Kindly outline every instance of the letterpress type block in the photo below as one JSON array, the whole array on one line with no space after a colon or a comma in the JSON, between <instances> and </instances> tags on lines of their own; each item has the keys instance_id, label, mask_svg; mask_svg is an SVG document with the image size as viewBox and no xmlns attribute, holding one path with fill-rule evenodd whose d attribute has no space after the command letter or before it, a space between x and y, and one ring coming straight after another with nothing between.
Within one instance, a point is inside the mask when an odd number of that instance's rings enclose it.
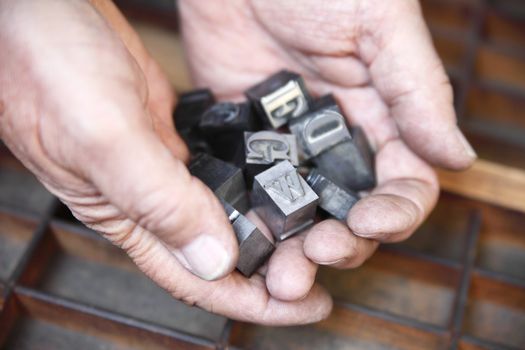
<instances>
[{"instance_id":1,"label":"letterpress type block","mask_svg":"<svg viewBox=\"0 0 525 350\"><path fill-rule=\"evenodd\" d=\"M283 70L273 75L264 81L247 90L245 93L249 100L253 103L257 113L261 116L265 124L274 129L276 129L286 124L289 119L296 117L308 111L311 102L311 98L306 88L303 80L298 74Z\"/></svg>"},{"instance_id":2,"label":"letterpress type block","mask_svg":"<svg viewBox=\"0 0 525 350\"><path fill-rule=\"evenodd\" d=\"M238 104L230 102L221 102L214 105L203 114L199 125L200 129L205 136L206 141L210 145L214 155L221 159L229 162L233 162L235 157L242 147L243 135L245 131L253 131L259 129L260 125L259 121L252 112L251 106L247 103Z\"/></svg>"},{"instance_id":3,"label":"letterpress type block","mask_svg":"<svg viewBox=\"0 0 525 350\"><path fill-rule=\"evenodd\" d=\"M201 130L207 135L214 135L232 131L250 131L254 130L259 126L258 121L253 114L249 104L247 103L220 102L212 106L203 113L199 126Z\"/></svg>"},{"instance_id":4,"label":"letterpress type block","mask_svg":"<svg viewBox=\"0 0 525 350\"><path fill-rule=\"evenodd\" d=\"M316 169L312 169L306 180L307 182L319 197L319 207L337 219L342 221L346 220L348 213L352 207L359 199L357 194L341 185L337 184L326 176Z\"/></svg>"},{"instance_id":5,"label":"letterpress type block","mask_svg":"<svg viewBox=\"0 0 525 350\"><path fill-rule=\"evenodd\" d=\"M200 130L198 128L199 123L204 112L215 102L215 98L209 89L200 89L181 94L173 116L175 126L180 135L187 145L193 155L201 152L208 153L211 151L209 146Z\"/></svg>"},{"instance_id":6,"label":"letterpress type block","mask_svg":"<svg viewBox=\"0 0 525 350\"><path fill-rule=\"evenodd\" d=\"M333 94L326 94L313 101L311 107L312 110L329 109L331 109L337 111L341 113L340 109L336 100Z\"/></svg>"},{"instance_id":7,"label":"letterpress type block","mask_svg":"<svg viewBox=\"0 0 525 350\"><path fill-rule=\"evenodd\" d=\"M208 143L205 139L203 134L198 129L194 128L192 129L188 129L180 130L179 134L186 144L192 155L201 153L205 153L212 154L212 149Z\"/></svg>"},{"instance_id":8,"label":"letterpress type block","mask_svg":"<svg viewBox=\"0 0 525 350\"><path fill-rule=\"evenodd\" d=\"M215 103L215 99L212 93L209 89L200 89L180 94L179 99L174 114L174 121L176 128L180 131L193 128L198 126L204 112Z\"/></svg>"},{"instance_id":9,"label":"letterpress type block","mask_svg":"<svg viewBox=\"0 0 525 350\"><path fill-rule=\"evenodd\" d=\"M274 244L250 221L225 201L221 200L237 238L239 245L239 259L236 267L244 276L249 277L261 267L271 255L275 249Z\"/></svg>"},{"instance_id":10,"label":"letterpress type block","mask_svg":"<svg viewBox=\"0 0 525 350\"><path fill-rule=\"evenodd\" d=\"M325 97L323 103L319 103L320 107L291 120L289 124L290 130L297 138L298 145L302 160L307 160L318 155L323 152L340 143L351 140L351 136L344 117L333 99L330 102L330 97Z\"/></svg>"},{"instance_id":11,"label":"letterpress type block","mask_svg":"<svg viewBox=\"0 0 525 350\"><path fill-rule=\"evenodd\" d=\"M260 131L255 133L245 132L244 137L245 152L243 162L245 169L246 177L251 181L254 176L270 168L278 162L286 160L290 162L295 166L299 165L298 158L297 145L295 136L290 134L282 134L271 131Z\"/></svg>"},{"instance_id":12,"label":"letterpress type block","mask_svg":"<svg viewBox=\"0 0 525 350\"><path fill-rule=\"evenodd\" d=\"M312 158L313 163L325 174L328 174L335 182L355 191L365 190L375 186L376 182L374 160L374 155L372 150L364 133L361 128L356 127L351 130L351 140L340 143Z\"/></svg>"},{"instance_id":13,"label":"letterpress type block","mask_svg":"<svg viewBox=\"0 0 525 350\"><path fill-rule=\"evenodd\" d=\"M190 173L194 176L198 178L212 190L217 197L221 198L238 210L243 213L249 211L249 203L247 195L246 186L243 175L241 170L233 165L211 156L207 154L200 154L191 161L189 167Z\"/></svg>"},{"instance_id":14,"label":"letterpress type block","mask_svg":"<svg viewBox=\"0 0 525 350\"><path fill-rule=\"evenodd\" d=\"M255 177L252 194L252 203L256 212L270 228L277 240L283 240L304 229L313 224L318 198L314 191L310 188L306 182L298 173L291 163L287 161L283 161Z\"/></svg>"}]
</instances>

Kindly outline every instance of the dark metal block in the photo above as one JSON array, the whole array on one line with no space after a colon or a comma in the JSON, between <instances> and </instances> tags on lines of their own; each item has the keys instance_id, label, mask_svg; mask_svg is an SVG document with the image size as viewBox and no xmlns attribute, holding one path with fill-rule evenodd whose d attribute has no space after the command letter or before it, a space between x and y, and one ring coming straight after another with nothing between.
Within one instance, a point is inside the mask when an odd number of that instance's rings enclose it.
<instances>
[{"instance_id":1,"label":"dark metal block","mask_svg":"<svg viewBox=\"0 0 525 350\"><path fill-rule=\"evenodd\" d=\"M302 160L307 160L318 155L323 152L340 143L351 140L351 136L342 113L332 97L328 96L323 98L322 102L317 102L319 107L297 118L290 120L289 127L291 132L296 136Z\"/></svg>"},{"instance_id":2,"label":"dark metal block","mask_svg":"<svg viewBox=\"0 0 525 350\"><path fill-rule=\"evenodd\" d=\"M348 213L352 207L359 199L357 194L341 185L337 184L317 169L312 169L306 180L313 190L319 197L319 207L337 219L342 221L346 220Z\"/></svg>"},{"instance_id":3,"label":"dark metal block","mask_svg":"<svg viewBox=\"0 0 525 350\"><path fill-rule=\"evenodd\" d=\"M189 166L190 173L194 176L198 178L210 188L214 192L216 196L224 200L234 206L239 211L244 213L249 210L247 196L246 186L242 172L238 167L206 154L198 154L191 162Z\"/></svg>"},{"instance_id":4,"label":"dark metal block","mask_svg":"<svg viewBox=\"0 0 525 350\"><path fill-rule=\"evenodd\" d=\"M215 103L215 99L212 93L209 89L200 89L180 94L177 105L174 112L174 122L177 130L181 131L197 127L200 123L201 117L206 110Z\"/></svg>"},{"instance_id":5,"label":"dark metal block","mask_svg":"<svg viewBox=\"0 0 525 350\"><path fill-rule=\"evenodd\" d=\"M250 221L225 201L221 200L236 235L239 245L239 259L236 267L244 276L249 277L259 269L267 260L271 255L275 249L274 244Z\"/></svg>"},{"instance_id":6,"label":"dark metal block","mask_svg":"<svg viewBox=\"0 0 525 350\"><path fill-rule=\"evenodd\" d=\"M252 112L251 106L247 103L238 104L230 102L222 102L214 105L205 112L202 117L199 126L213 152L216 157L229 162L233 162L237 153L242 146L243 134L246 131L254 131L260 129L260 121L256 118Z\"/></svg>"},{"instance_id":7,"label":"dark metal block","mask_svg":"<svg viewBox=\"0 0 525 350\"><path fill-rule=\"evenodd\" d=\"M270 127L276 129L286 124L290 119L298 116L308 111L311 103L311 98L306 88L303 80L298 74L284 70L282 70L260 83L248 89L245 93L248 98L253 104L257 113L260 115L264 123Z\"/></svg>"},{"instance_id":8,"label":"dark metal block","mask_svg":"<svg viewBox=\"0 0 525 350\"><path fill-rule=\"evenodd\" d=\"M289 161L283 161L255 177L252 194L252 203L256 212L270 228L277 240L283 240L301 231L311 225L314 220L318 197Z\"/></svg>"},{"instance_id":9,"label":"dark metal block","mask_svg":"<svg viewBox=\"0 0 525 350\"><path fill-rule=\"evenodd\" d=\"M314 110L326 109L326 108L341 112L337 102L333 94L326 94L313 101L311 109Z\"/></svg>"},{"instance_id":10,"label":"dark metal block","mask_svg":"<svg viewBox=\"0 0 525 350\"><path fill-rule=\"evenodd\" d=\"M210 153L211 150L202 133L197 128L203 114L209 107L215 103L215 99L212 93L209 89L200 89L180 94L173 116L175 126L180 135L187 145L191 153L191 154L204 153Z\"/></svg>"},{"instance_id":11,"label":"dark metal block","mask_svg":"<svg viewBox=\"0 0 525 350\"><path fill-rule=\"evenodd\" d=\"M253 114L250 105L247 103L242 103L238 104L230 102L221 102L212 106L204 112L200 121L199 128L207 135L214 135L226 132L235 131L252 131L261 126Z\"/></svg>"},{"instance_id":12,"label":"dark metal block","mask_svg":"<svg viewBox=\"0 0 525 350\"><path fill-rule=\"evenodd\" d=\"M374 160L374 154L364 133L361 128L356 127L351 130L351 140L340 143L312 158L313 163L325 174L328 174L335 182L355 191L365 190L374 187L376 183Z\"/></svg>"},{"instance_id":13,"label":"dark metal block","mask_svg":"<svg viewBox=\"0 0 525 350\"><path fill-rule=\"evenodd\" d=\"M201 153L206 153L211 154L212 150L210 146L204 138L204 136L198 129L194 128L195 129L190 129L178 130L179 134L186 144L191 154L193 155Z\"/></svg>"},{"instance_id":14,"label":"dark metal block","mask_svg":"<svg viewBox=\"0 0 525 350\"><path fill-rule=\"evenodd\" d=\"M247 179L250 183L256 175L270 168L278 162L286 160L290 162L295 166L299 165L296 139L294 135L288 134L282 134L271 131L261 131L254 133L244 132L244 149L245 153L242 162L244 166Z\"/></svg>"},{"instance_id":15,"label":"dark metal block","mask_svg":"<svg viewBox=\"0 0 525 350\"><path fill-rule=\"evenodd\" d=\"M271 131L260 131L255 133L247 132L244 133L245 147L246 157L247 163L272 165L279 161L287 160L291 162L294 167L298 165L297 145L295 136L290 134L284 134Z\"/></svg>"},{"instance_id":16,"label":"dark metal block","mask_svg":"<svg viewBox=\"0 0 525 350\"><path fill-rule=\"evenodd\" d=\"M246 191L240 195L234 200L229 203L236 209L243 214L246 214L251 208L250 200L249 199L248 192Z\"/></svg>"}]
</instances>

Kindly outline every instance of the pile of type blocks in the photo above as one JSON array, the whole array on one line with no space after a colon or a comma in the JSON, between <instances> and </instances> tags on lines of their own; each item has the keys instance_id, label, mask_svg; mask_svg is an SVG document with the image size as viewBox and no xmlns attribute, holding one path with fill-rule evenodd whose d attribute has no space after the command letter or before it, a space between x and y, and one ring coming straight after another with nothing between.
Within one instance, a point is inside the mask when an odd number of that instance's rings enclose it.
<instances>
[{"instance_id":1,"label":"pile of type blocks","mask_svg":"<svg viewBox=\"0 0 525 350\"><path fill-rule=\"evenodd\" d=\"M189 168L191 173L205 183L221 201L238 238L240 253L237 269L248 278L269 258L275 248L274 243L243 215L252 208L271 231L277 243L309 228L318 217L329 216L339 220L345 220L350 209L359 199L359 192L374 187L376 182L373 152L361 128L349 126L333 95L327 95L314 99L307 89L303 80L298 74L283 70L247 90L245 94L248 101L241 103L217 102L212 92L206 88L182 94L174 114L175 125L193 154Z\"/></svg>"}]
</instances>

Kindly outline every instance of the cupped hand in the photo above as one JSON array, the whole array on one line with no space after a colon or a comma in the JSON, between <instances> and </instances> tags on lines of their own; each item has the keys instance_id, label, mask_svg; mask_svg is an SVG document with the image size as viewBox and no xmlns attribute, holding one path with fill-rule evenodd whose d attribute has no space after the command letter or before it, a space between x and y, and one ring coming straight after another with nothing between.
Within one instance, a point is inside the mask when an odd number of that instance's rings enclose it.
<instances>
[{"instance_id":1,"label":"cupped hand","mask_svg":"<svg viewBox=\"0 0 525 350\"><path fill-rule=\"evenodd\" d=\"M414 0L279 0L179 0L187 56L197 85L210 87L223 99L240 99L245 89L284 67L302 74L311 90L318 95L333 92L351 124L363 127L376 153L376 168L378 185L352 208L345 223L329 220L321 222L306 233L282 243L270 260L266 280L271 295L282 300L296 300L306 295L313 287L317 264L346 268L356 267L372 254L380 242L397 242L410 236L435 205L439 190L437 179L430 164L457 170L467 168L477 157L456 124L451 86L442 64L435 51L418 2Z\"/></svg>"},{"instance_id":2,"label":"cupped hand","mask_svg":"<svg viewBox=\"0 0 525 350\"><path fill-rule=\"evenodd\" d=\"M292 324L312 322L325 317L331 309L331 299L321 287L310 288L300 301L280 301L268 293L264 279L260 274L248 279L233 271L238 254L236 239L221 206L212 193L198 180L190 176L184 162L188 156L187 150L172 128L171 113L174 101L167 81L157 65L149 56L136 35L110 1L54 0L2 0L0 7L0 136L13 153L36 175L43 184L69 207L77 218L125 250L143 272L175 297L193 305L237 319L268 324Z\"/></svg>"}]
</instances>

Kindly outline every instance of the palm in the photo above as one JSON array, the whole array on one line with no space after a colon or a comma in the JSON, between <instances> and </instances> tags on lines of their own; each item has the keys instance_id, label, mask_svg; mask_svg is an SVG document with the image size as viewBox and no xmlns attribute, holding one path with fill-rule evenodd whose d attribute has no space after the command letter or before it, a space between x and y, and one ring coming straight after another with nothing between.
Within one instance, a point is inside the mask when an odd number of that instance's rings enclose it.
<instances>
[{"instance_id":1,"label":"palm","mask_svg":"<svg viewBox=\"0 0 525 350\"><path fill-rule=\"evenodd\" d=\"M245 89L284 67L305 76L309 89L317 95L333 92L350 123L362 126L376 151L376 171L379 184L367 197L354 206L349 215L347 225L331 220L321 222L304 235L292 239L281 245L270 261L266 282L272 295L283 300L303 296L312 281L303 278L305 269L314 274L316 269L297 257L338 268L351 268L359 265L374 252L378 242L393 242L407 238L427 216L437 200L438 188L436 176L427 162L458 169L471 164L474 154L455 125L451 88L441 63L433 48L417 2L404 0L387 1L371 0L326 1L308 0L300 2L288 0L278 2L262 0L204 1L180 1L184 38L189 62L197 85L212 87L223 99L240 98ZM293 264L294 257L303 264Z\"/></svg>"},{"instance_id":2,"label":"palm","mask_svg":"<svg viewBox=\"0 0 525 350\"><path fill-rule=\"evenodd\" d=\"M374 190L374 196L354 209L350 227L365 237L383 231L397 231L387 240L397 240L407 237L424 218L423 214L432 207L437 196L437 184L432 169L411 150L399 136L398 127L390 115L404 111L405 105L396 105L396 101L408 92L408 84L393 81L400 78L392 68L400 65L399 57L385 55L382 40L388 40L388 30L395 30L395 16L386 5L372 2L349 1L331 5L332 12L322 7L322 2L303 2L300 8L287 8L287 2L276 4L260 1L237 1L224 11L224 4L219 4L221 12L209 4L198 10L193 3L182 3L183 31L190 64L197 84L212 87L223 98L237 98L249 86L283 67L296 71L305 77L309 87L315 94L334 93L350 122L363 127L377 152L376 158L378 181L378 188ZM434 55L434 62L428 65L428 75L443 74L442 81L447 82L439 61ZM384 217L382 226L370 227L372 217ZM421 143L424 135L417 135L416 140L409 139L412 145ZM400 205L404 210L388 210ZM317 18L320 11L323 15L322 23ZM417 12L417 6L412 5L412 11ZM452 108L448 102L443 108Z\"/></svg>"}]
</instances>

